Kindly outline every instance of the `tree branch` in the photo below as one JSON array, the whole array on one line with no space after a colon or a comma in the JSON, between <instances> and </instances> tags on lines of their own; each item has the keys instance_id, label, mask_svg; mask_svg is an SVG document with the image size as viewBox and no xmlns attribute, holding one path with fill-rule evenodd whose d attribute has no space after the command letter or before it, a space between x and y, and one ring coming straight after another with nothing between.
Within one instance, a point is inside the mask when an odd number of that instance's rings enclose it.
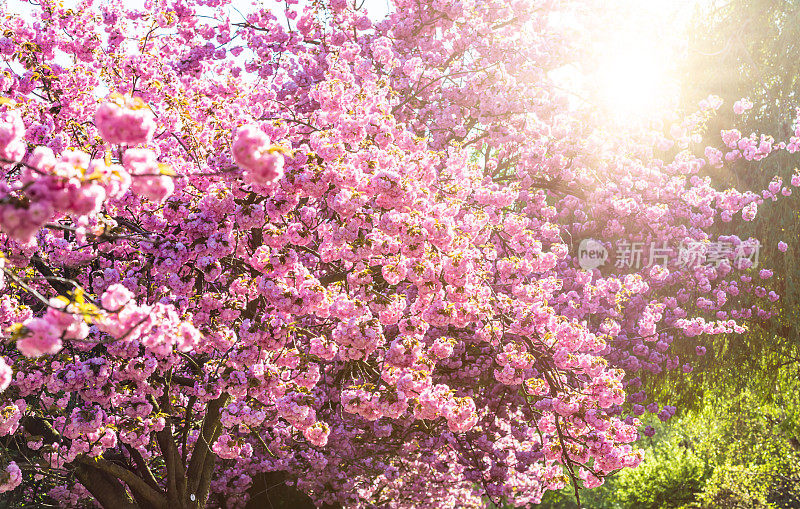
<instances>
[{"instance_id":1,"label":"tree branch","mask_svg":"<svg viewBox=\"0 0 800 509\"><path fill-rule=\"evenodd\" d=\"M205 417L191 456L187 474L188 488L188 494L197 497L203 472L206 465L206 456L210 454L213 455L211 448L216 437L215 436L220 417L221 409L228 400L228 394L223 392L219 397L208 403Z\"/></svg>"},{"instance_id":2,"label":"tree branch","mask_svg":"<svg viewBox=\"0 0 800 509\"><path fill-rule=\"evenodd\" d=\"M167 509L168 506L166 497L163 492L154 489L133 472L114 463L112 463L102 458L95 458L83 457L79 462L84 465L89 465L111 475L127 484L130 489L138 494L156 509Z\"/></svg>"}]
</instances>

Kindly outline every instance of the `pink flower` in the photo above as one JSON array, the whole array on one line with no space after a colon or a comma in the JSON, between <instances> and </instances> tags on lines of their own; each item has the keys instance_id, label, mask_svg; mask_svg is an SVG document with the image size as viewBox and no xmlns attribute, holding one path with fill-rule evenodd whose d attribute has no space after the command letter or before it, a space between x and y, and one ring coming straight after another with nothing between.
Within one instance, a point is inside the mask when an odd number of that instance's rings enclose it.
<instances>
[{"instance_id":1,"label":"pink flower","mask_svg":"<svg viewBox=\"0 0 800 509\"><path fill-rule=\"evenodd\" d=\"M35 357L47 354L54 354L59 352L62 348L61 333L56 326L49 321L43 318L34 318L25 324L28 333L17 342L17 347L20 352L27 357Z\"/></svg>"},{"instance_id":2,"label":"pink flower","mask_svg":"<svg viewBox=\"0 0 800 509\"><path fill-rule=\"evenodd\" d=\"M182 322L178 327L177 347L180 352L189 352L198 344L201 337L200 332L191 324L187 322Z\"/></svg>"},{"instance_id":3,"label":"pink flower","mask_svg":"<svg viewBox=\"0 0 800 509\"><path fill-rule=\"evenodd\" d=\"M47 172L52 171L57 162L54 153L49 147L39 146L34 149L29 159L28 164L33 167L34 167L43 172Z\"/></svg>"},{"instance_id":4,"label":"pink flower","mask_svg":"<svg viewBox=\"0 0 800 509\"><path fill-rule=\"evenodd\" d=\"M746 206L742 210L742 216L745 221L750 221L754 219L757 213L757 204L754 202L752 202Z\"/></svg>"},{"instance_id":5,"label":"pink flower","mask_svg":"<svg viewBox=\"0 0 800 509\"><path fill-rule=\"evenodd\" d=\"M732 148L737 147L737 143L741 138L741 133L735 129L730 130L725 130L721 131L721 136L723 141L727 147Z\"/></svg>"},{"instance_id":6,"label":"pink flower","mask_svg":"<svg viewBox=\"0 0 800 509\"><path fill-rule=\"evenodd\" d=\"M19 113L13 110L8 110L0 113L0 159L12 161L18 161L22 159L25 153L25 145L24 141L25 127Z\"/></svg>"},{"instance_id":7,"label":"pink flower","mask_svg":"<svg viewBox=\"0 0 800 509\"><path fill-rule=\"evenodd\" d=\"M742 99L735 102L733 107L734 113L738 115L742 114L753 107L753 103L746 99Z\"/></svg>"},{"instance_id":8,"label":"pink flower","mask_svg":"<svg viewBox=\"0 0 800 509\"><path fill-rule=\"evenodd\" d=\"M159 169L157 159L155 153L149 149L137 149L136 148L126 150L123 155L123 167L132 175L153 174L157 174Z\"/></svg>"},{"instance_id":9,"label":"pink flower","mask_svg":"<svg viewBox=\"0 0 800 509\"><path fill-rule=\"evenodd\" d=\"M123 284L113 284L106 289L101 298L101 304L107 311L117 311L132 299L133 295Z\"/></svg>"},{"instance_id":10,"label":"pink flower","mask_svg":"<svg viewBox=\"0 0 800 509\"><path fill-rule=\"evenodd\" d=\"M265 185L282 178L284 161L283 156L271 146L269 137L255 125L247 125L238 129L232 148L234 159L238 165L244 168L244 178L247 183Z\"/></svg>"},{"instance_id":11,"label":"pink flower","mask_svg":"<svg viewBox=\"0 0 800 509\"><path fill-rule=\"evenodd\" d=\"M15 462L11 461L7 466L2 474L0 474L0 493L7 492L12 490L19 486L22 480L22 474L21 470Z\"/></svg>"},{"instance_id":12,"label":"pink flower","mask_svg":"<svg viewBox=\"0 0 800 509\"><path fill-rule=\"evenodd\" d=\"M160 203L173 194L175 188L173 178L168 175L158 175L154 176L146 176L132 179L131 190L138 193L155 203Z\"/></svg>"},{"instance_id":13,"label":"pink flower","mask_svg":"<svg viewBox=\"0 0 800 509\"><path fill-rule=\"evenodd\" d=\"M111 101L101 104L96 110L94 120L101 135L105 141L111 144L125 144L132 145L149 142L152 138L156 126L154 116L145 103L136 98L125 98L118 95L111 97Z\"/></svg>"},{"instance_id":14,"label":"pink flower","mask_svg":"<svg viewBox=\"0 0 800 509\"><path fill-rule=\"evenodd\" d=\"M4 357L0 357L0 392L4 391L10 384L12 380L13 374L12 368L8 364Z\"/></svg>"},{"instance_id":15,"label":"pink flower","mask_svg":"<svg viewBox=\"0 0 800 509\"><path fill-rule=\"evenodd\" d=\"M63 308L63 302L59 301L55 299L51 299L51 306L44 315L43 318L51 323L57 330L61 331L60 336L65 339L83 339L88 335L89 331L88 324L84 321L82 316L71 312L61 311L55 308Z\"/></svg>"},{"instance_id":16,"label":"pink flower","mask_svg":"<svg viewBox=\"0 0 800 509\"><path fill-rule=\"evenodd\" d=\"M779 241L778 244L778 250L782 252L786 252L788 248L788 244L782 241Z\"/></svg>"},{"instance_id":17,"label":"pink flower","mask_svg":"<svg viewBox=\"0 0 800 509\"><path fill-rule=\"evenodd\" d=\"M304 430L303 433L304 437L312 444L318 447L323 447L327 444L330 431L329 426L323 422L317 422Z\"/></svg>"},{"instance_id":18,"label":"pink flower","mask_svg":"<svg viewBox=\"0 0 800 509\"><path fill-rule=\"evenodd\" d=\"M326 340L320 337L313 337L310 342L310 353L325 360L330 361L335 357L339 347L334 343Z\"/></svg>"},{"instance_id":19,"label":"pink flower","mask_svg":"<svg viewBox=\"0 0 800 509\"><path fill-rule=\"evenodd\" d=\"M148 149L128 149L123 156L123 163L125 170L131 174L131 190L157 203L161 203L174 192L174 183L172 177L162 171L163 165L159 164L153 151Z\"/></svg>"},{"instance_id":20,"label":"pink flower","mask_svg":"<svg viewBox=\"0 0 800 509\"><path fill-rule=\"evenodd\" d=\"M405 62L402 68L404 73L412 80L416 81L422 73L422 62L421 58L417 57L413 57Z\"/></svg>"}]
</instances>

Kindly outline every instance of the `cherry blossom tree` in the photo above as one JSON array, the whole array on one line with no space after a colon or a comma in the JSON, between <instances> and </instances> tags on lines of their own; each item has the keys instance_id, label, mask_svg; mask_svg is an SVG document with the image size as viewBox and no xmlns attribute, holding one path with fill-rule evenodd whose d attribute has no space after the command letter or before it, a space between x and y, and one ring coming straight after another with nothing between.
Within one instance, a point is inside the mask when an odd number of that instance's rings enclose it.
<instances>
[{"instance_id":1,"label":"cherry blossom tree","mask_svg":"<svg viewBox=\"0 0 800 509\"><path fill-rule=\"evenodd\" d=\"M698 245L705 256L731 221L751 220L762 201L791 192L778 177L763 194L716 190L697 172L739 157L758 159L777 149L797 151L796 137L783 144L726 131L722 148L709 147L701 159L688 149L702 143L698 132L720 102L710 97L696 113L651 132L607 129L598 115L552 83L551 71L580 57L585 39L566 35L557 20L585 13L590 4L524 0L475 2L398 0L380 22L346 1L287 2L242 13L222 0L153 0L142 10L84 0L76 10L45 0L28 16L3 17L0 125L0 244L3 256L0 430L5 472L0 489L28 503L44 495L64 507L244 507L255 477L272 473L322 506L475 507L503 501L518 505L537 502L547 489L598 487L606 475L640 463L638 418L646 411L667 419L676 409L646 402L642 378L666 370L691 370L691 361L677 349L704 352L703 335L742 332L745 320L769 317L768 271L751 266L757 240L725 235L720 239L732 248L705 264L687 264L679 255L682 245ZM661 249L660 263L582 268L575 253L584 238Z\"/></svg>"}]
</instances>

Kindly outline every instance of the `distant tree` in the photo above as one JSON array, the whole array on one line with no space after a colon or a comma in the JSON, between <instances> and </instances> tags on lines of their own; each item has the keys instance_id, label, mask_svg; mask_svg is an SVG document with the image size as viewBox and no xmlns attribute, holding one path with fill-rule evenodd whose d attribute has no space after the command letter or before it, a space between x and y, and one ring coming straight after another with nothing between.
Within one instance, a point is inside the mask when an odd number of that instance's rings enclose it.
<instances>
[{"instance_id":1,"label":"distant tree","mask_svg":"<svg viewBox=\"0 0 800 509\"><path fill-rule=\"evenodd\" d=\"M710 93L719 95L726 104L706 121L703 133L705 143L728 151L721 141L721 132L735 127L745 138L754 133L771 136L776 142L796 136L796 108L800 106L800 63L796 56L800 50L800 3L782 0L729 0L698 3L687 36L687 51L681 74L683 108L690 111ZM742 237L758 237L761 243L760 263L773 269L776 275L770 288L782 296L771 307L773 320L749 320L750 331L744 335L719 335L692 381L673 378L665 392L672 395L677 387L685 403L703 388L722 383L746 383L761 385L760 393L769 398L773 392L770 383L780 369L800 374L800 274L800 196L795 193L775 204L768 198L752 222L736 222L736 233ZM777 175L786 183L800 165L800 156L784 151L774 157L753 159L739 158L728 161L720 168L706 166L702 173L712 177L716 186L757 191L767 188ZM743 97L753 104L752 109L741 110ZM744 372L750 376L737 376Z\"/></svg>"}]
</instances>

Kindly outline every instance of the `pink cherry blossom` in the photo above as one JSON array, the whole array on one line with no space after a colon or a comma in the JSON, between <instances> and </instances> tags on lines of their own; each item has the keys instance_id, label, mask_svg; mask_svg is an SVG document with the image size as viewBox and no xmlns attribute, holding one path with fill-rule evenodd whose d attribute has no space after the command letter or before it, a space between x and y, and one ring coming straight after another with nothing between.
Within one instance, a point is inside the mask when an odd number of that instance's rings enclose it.
<instances>
[{"instance_id":1,"label":"pink cherry blossom","mask_svg":"<svg viewBox=\"0 0 800 509\"><path fill-rule=\"evenodd\" d=\"M767 160L800 151L800 131L780 140L733 125L719 133L699 133L722 99L711 95L689 116L674 115L662 128L609 128L602 113L572 100L547 72L566 58L581 59L596 37L585 14L597 11L566 2L392 2L383 20L369 16L357 3L329 0L249 7L232 19L227 2L153 2L146 11L134 5L32 6L28 14L3 16L0 50L11 62L10 76L0 77L11 100L0 109L0 240L3 244L0 322L9 339L0 353L0 434L16 445L1 452L23 472L20 501L40 485L59 506L97 506L100 491L158 506L194 499L194 505L244 507L264 477L274 477L319 505L413 507L531 506L569 481L590 489L621 468L636 468L644 458L635 441L653 432L642 420L672 418L676 408L652 401L648 380L666 371L689 373L705 364L691 352L712 356L710 336L742 334L746 323L770 319L781 297L767 256L755 261L759 240L745 236L740 224L790 195L800 176L783 171L760 190L719 189L708 176L711 168ZM639 251L643 262L583 266L577 249L585 238L597 249ZM551 20L566 17L587 28L560 33ZM15 74L32 52L41 71ZM741 100L733 109L744 111L753 105ZM691 263L689 252L708 263Z\"/></svg>"},{"instance_id":2,"label":"pink cherry blossom","mask_svg":"<svg viewBox=\"0 0 800 509\"><path fill-rule=\"evenodd\" d=\"M120 144L133 145L150 142L156 127L154 115L140 99L116 97L99 105L94 115L94 121L104 140L111 144Z\"/></svg>"},{"instance_id":3,"label":"pink cherry blossom","mask_svg":"<svg viewBox=\"0 0 800 509\"><path fill-rule=\"evenodd\" d=\"M21 484L22 480L22 472L18 465L12 460L5 468L4 472L0 476L0 493L11 491Z\"/></svg>"},{"instance_id":4,"label":"pink cherry blossom","mask_svg":"<svg viewBox=\"0 0 800 509\"><path fill-rule=\"evenodd\" d=\"M247 125L238 129L232 147L233 156L237 164L244 168L244 177L247 182L263 185L271 183L282 177L284 161L283 157L277 149L271 145L269 137L255 125Z\"/></svg>"}]
</instances>

